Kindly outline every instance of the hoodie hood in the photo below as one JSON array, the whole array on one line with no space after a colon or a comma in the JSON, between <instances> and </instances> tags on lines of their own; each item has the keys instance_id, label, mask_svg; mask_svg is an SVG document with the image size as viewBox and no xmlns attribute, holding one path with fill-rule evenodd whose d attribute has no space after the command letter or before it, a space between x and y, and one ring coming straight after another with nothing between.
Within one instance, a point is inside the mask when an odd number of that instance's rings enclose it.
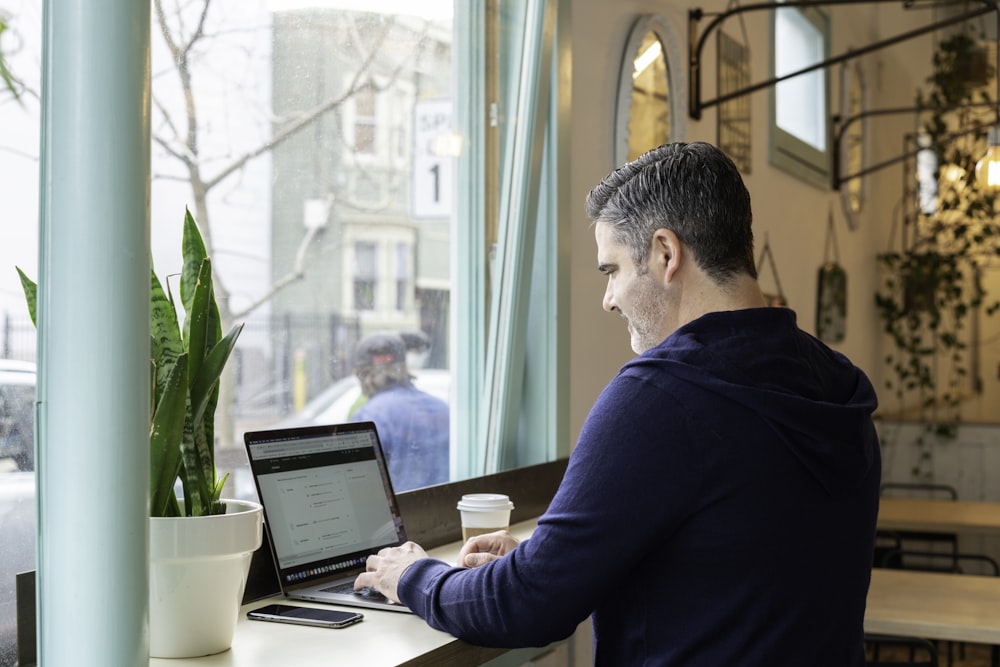
<instances>
[{"instance_id":1,"label":"hoodie hood","mask_svg":"<svg viewBox=\"0 0 1000 667\"><path fill-rule=\"evenodd\" d=\"M870 444L877 441L871 416L877 407L877 396L867 376L844 356L798 328L794 311L784 308L760 308L707 314L682 327L660 344L623 366L621 373L637 372L648 378L648 366L658 367L674 380L689 383L748 409L766 421L777 437L827 490L843 487L844 478L860 479L867 473L877 453Z\"/></svg>"}]
</instances>

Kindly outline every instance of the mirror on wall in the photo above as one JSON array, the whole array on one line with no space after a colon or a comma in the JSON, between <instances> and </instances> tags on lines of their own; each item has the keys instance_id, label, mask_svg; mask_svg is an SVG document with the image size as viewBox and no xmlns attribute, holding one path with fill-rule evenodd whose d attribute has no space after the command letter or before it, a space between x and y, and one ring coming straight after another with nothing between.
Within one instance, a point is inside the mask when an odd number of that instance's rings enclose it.
<instances>
[{"instance_id":1,"label":"mirror on wall","mask_svg":"<svg viewBox=\"0 0 1000 667\"><path fill-rule=\"evenodd\" d=\"M841 174L856 174L864 168L865 135L865 122L856 118L865 110L865 83L860 66L856 63L843 65L841 72L842 117L845 122L854 120L847 125L839 147L841 151ZM840 193L844 215L850 230L857 228L865 197L864 185L865 177L857 177L843 182L840 187Z\"/></svg>"},{"instance_id":2,"label":"mirror on wall","mask_svg":"<svg viewBox=\"0 0 1000 667\"><path fill-rule=\"evenodd\" d=\"M646 151L667 142L681 139L680 124L684 114L673 91L680 89L674 83L676 68L670 65L677 60L670 46L679 43L672 35L668 24L660 16L647 15L639 18L631 30L623 57L619 81L615 139L615 164L634 159Z\"/></svg>"}]
</instances>

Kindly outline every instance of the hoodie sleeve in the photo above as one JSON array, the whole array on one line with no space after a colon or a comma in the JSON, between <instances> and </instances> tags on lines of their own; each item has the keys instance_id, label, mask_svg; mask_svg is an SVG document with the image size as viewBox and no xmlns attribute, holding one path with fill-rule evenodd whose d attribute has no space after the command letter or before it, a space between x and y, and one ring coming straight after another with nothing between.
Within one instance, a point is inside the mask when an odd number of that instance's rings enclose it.
<instances>
[{"instance_id":1,"label":"hoodie sleeve","mask_svg":"<svg viewBox=\"0 0 1000 667\"><path fill-rule=\"evenodd\" d=\"M670 396L636 378L618 376L601 395L585 423L559 490L531 537L505 557L474 569L458 568L427 558L408 567L397 589L402 602L436 628L477 645L505 647L540 646L566 638L624 580L659 541L668 537L685 516L687 498L694 496L698 481L682 447L661 446L673 439L661 429L665 414L671 415L677 429L684 430L684 412ZM655 518L636 519L643 508L656 506ZM665 486L673 490L669 496L661 492Z\"/></svg>"}]
</instances>

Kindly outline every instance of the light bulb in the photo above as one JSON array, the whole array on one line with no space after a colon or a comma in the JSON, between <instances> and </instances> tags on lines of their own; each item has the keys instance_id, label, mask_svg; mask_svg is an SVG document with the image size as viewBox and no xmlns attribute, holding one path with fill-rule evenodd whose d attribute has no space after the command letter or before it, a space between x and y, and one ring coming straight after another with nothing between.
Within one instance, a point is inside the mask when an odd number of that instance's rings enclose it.
<instances>
[{"instance_id":1,"label":"light bulb","mask_svg":"<svg viewBox=\"0 0 1000 667\"><path fill-rule=\"evenodd\" d=\"M976 178L981 187L994 188L1000 187L1000 127L992 127L989 132L989 147L985 155L976 165Z\"/></svg>"}]
</instances>

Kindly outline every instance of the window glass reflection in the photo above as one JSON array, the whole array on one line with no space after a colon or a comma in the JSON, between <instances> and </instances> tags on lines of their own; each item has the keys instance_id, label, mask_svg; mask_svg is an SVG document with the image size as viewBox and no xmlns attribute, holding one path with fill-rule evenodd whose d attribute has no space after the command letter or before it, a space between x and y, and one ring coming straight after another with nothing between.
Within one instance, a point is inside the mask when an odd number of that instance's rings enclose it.
<instances>
[{"instance_id":1,"label":"window glass reflection","mask_svg":"<svg viewBox=\"0 0 1000 667\"><path fill-rule=\"evenodd\" d=\"M242 431L284 424L345 422L368 396L356 378L358 343L371 333L420 334L427 342L424 358L433 360L433 369L447 373L447 313L451 290L449 264L452 191L440 182L453 157L435 152L437 135L451 133L452 19L437 3L275 2L254 4L225 0L201 16L202 5L159 3L157 15L168 27L165 43L191 46L184 50L154 48L154 97L164 101L155 107L154 171L180 173L180 184L153 182L154 234L166 234L178 202L190 201L216 260L224 318L246 323L233 373L231 402L217 411L221 468L243 467ZM427 437L415 435L401 452L414 459L422 457ZM254 494L244 471L234 475L233 496ZM187 128L187 132L163 133L164 128ZM424 108L426 99L447 103ZM421 206L428 198L437 206L431 209Z\"/></svg>"},{"instance_id":2,"label":"window glass reflection","mask_svg":"<svg viewBox=\"0 0 1000 667\"><path fill-rule=\"evenodd\" d=\"M222 388L216 426L218 466L231 474L225 497L254 497L242 447L243 431L280 425L348 421L367 399L357 376L358 342L372 332L395 332L406 340L406 363L414 387L449 406L452 392L449 329L454 160L457 152L453 120L452 1L403 2L218 0L154 0L152 13L151 202L152 264L162 276L179 271L181 223L187 206L198 222L216 270L216 296L226 322L246 322ZM18 101L0 92L0 126L5 128L0 164L10 194L3 203L13 224L6 228L3 262L13 276L0 290L5 321L2 358L35 360L35 338L12 267L15 263L37 277L37 191L41 9L22 3L4 33L4 52L24 88ZM34 482L31 450L8 451L10 443L32 437L19 424L34 412L13 407L18 390L0 392L0 665L13 661L14 619L13 571L34 567ZM419 462L427 441L436 482L453 476L447 418L432 425L444 435L420 436L397 450Z\"/></svg>"},{"instance_id":3,"label":"window glass reflection","mask_svg":"<svg viewBox=\"0 0 1000 667\"><path fill-rule=\"evenodd\" d=\"M670 140L671 126L668 69L661 42L655 32L649 31L644 36L635 57L632 77L633 81L628 129L628 160L633 160L646 151Z\"/></svg>"},{"instance_id":4,"label":"window glass reflection","mask_svg":"<svg viewBox=\"0 0 1000 667\"><path fill-rule=\"evenodd\" d=\"M776 124L790 134L820 151L824 151L826 144L826 126L825 121L826 99L825 70L820 70L796 76L776 85ZM776 10L774 47L775 51L775 76L780 77L807 67L823 60L825 45L824 35L801 10L788 8Z\"/></svg>"}]
</instances>

